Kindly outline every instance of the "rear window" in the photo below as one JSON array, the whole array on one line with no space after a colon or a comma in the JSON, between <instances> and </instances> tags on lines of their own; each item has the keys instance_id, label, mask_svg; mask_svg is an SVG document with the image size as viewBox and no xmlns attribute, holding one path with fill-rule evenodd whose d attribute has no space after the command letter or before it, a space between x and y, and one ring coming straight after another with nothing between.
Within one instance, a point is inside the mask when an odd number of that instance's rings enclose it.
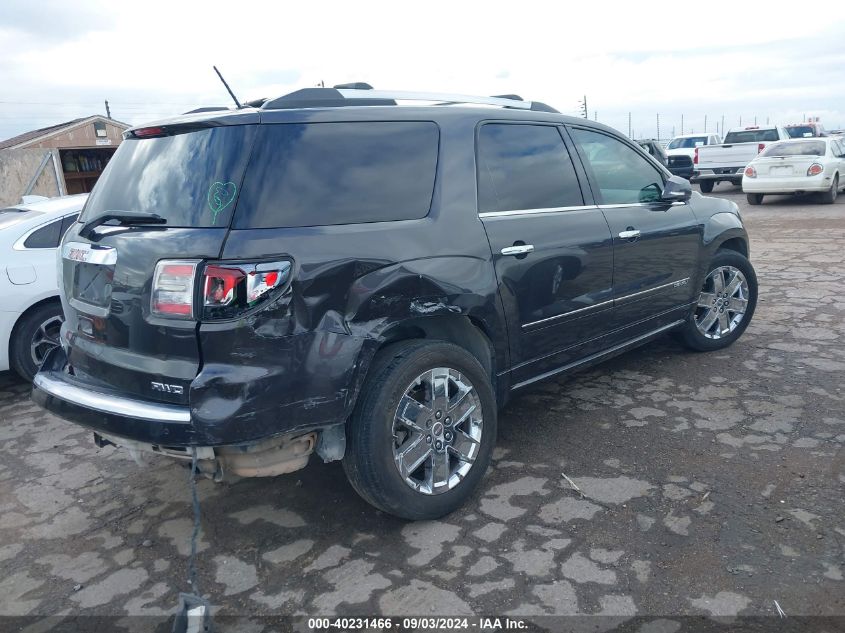
<instances>
[{"instance_id":1,"label":"rear window","mask_svg":"<svg viewBox=\"0 0 845 633\"><path fill-rule=\"evenodd\" d=\"M668 146L668 149L678 149L682 148L689 149L701 146L707 144L707 137L703 136L699 137L674 138Z\"/></svg>"},{"instance_id":2,"label":"rear window","mask_svg":"<svg viewBox=\"0 0 845 633\"><path fill-rule=\"evenodd\" d=\"M163 137L123 140L88 199L82 220L87 221L109 212L132 211L155 213L166 219L168 227L226 227L229 223L248 158L255 126L223 126L192 131Z\"/></svg>"},{"instance_id":3,"label":"rear window","mask_svg":"<svg viewBox=\"0 0 845 633\"><path fill-rule=\"evenodd\" d=\"M798 138L811 137L816 136L815 129L811 126L790 126L785 129L791 138Z\"/></svg>"},{"instance_id":4,"label":"rear window","mask_svg":"<svg viewBox=\"0 0 845 633\"><path fill-rule=\"evenodd\" d=\"M439 130L433 122L416 121L412 122L350 122L265 125L261 127L238 202L233 228L267 228L313 226L418 219L426 216L431 206L438 154Z\"/></svg>"},{"instance_id":5,"label":"rear window","mask_svg":"<svg viewBox=\"0 0 845 633\"><path fill-rule=\"evenodd\" d=\"M805 142L789 142L777 143L769 146L762 152L761 156L823 156L826 152L826 144L822 141L809 141Z\"/></svg>"},{"instance_id":6,"label":"rear window","mask_svg":"<svg viewBox=\"0 0 845 633\"><path fill-rule=\"evenodd\" d=\"M768 142L780 140L776 129L760 129L758 130L746 130L733 132L729 132L724 139L724 144L733 144L751 142Z\"/></svg>"}]
</instances>

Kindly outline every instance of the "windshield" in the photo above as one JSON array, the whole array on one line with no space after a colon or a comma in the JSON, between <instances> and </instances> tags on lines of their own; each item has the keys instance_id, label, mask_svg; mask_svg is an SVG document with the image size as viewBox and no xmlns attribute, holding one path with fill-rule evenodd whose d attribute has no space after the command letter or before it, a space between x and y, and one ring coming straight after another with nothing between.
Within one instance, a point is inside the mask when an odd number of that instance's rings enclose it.
<instances>
[{"instance_id":1,"label":"windshield","mask_svg":"<svg viewBox=\"0 0 845 633\"><path fill-rule=\"evenodd\" d=\"M775 129L760 129L756 130L746 130L734 132L729 132L724 139L724 144L731 144L751 142L769 142L779 140L777 130Z\"/></svg>"},{"instance_id":2,"label":"windshield","mask_svg":"<svg viewBox=\"0 0 845 633\"><path fill-rule=\"evenodd\" d=\"M761 156L773 156L777 157L786 156L823 156L826 151L826 144L822 141L808 141L806 142L783 142L774 144L768 147L762 152Z\"/></svg>"},{"instance_id":3,"label":"windshield","mask_svg":"<svg viewBox=\"0 0 845 633\"><path fill-rule=\"evenodd\" d=\"M154 213L165 219L168 227L227 227L239 192L254 133L254 126L225 126L196 130L162 137L124 140L101 176L89 198L81 222L87 222L107 213L126 212Z\"/></svg>"},{"instance_id":4,"label":"windshield","mask_svg":"<svg viewBox=\"0 0 845 633\"><path fill-rule=\"evenodd\" d=\"M668 149L693 148L706 144L707 137L703 136L698 137L694 137L676 138L668 145Z\"/></svg>"}]
</instances>

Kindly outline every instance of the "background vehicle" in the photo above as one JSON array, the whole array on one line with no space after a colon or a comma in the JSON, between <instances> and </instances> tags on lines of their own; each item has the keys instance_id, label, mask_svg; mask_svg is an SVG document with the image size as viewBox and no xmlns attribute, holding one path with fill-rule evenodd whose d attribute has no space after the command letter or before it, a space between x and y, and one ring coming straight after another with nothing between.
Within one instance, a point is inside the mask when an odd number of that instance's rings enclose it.
<instances>
[{"instance_id":1,"label":"background vehicle","mask_svg":"<svg viewBox=\"0 0 845 633\"><path fill-rule=\"evenodd\" d=\"M56 249L64 232L75 222L88 196L81 194L50 199L0 210L0 249L3 272L0 276L0 296L4 297L0 311L0 370L14 369L21 377L31 380L49 350L57 345L62 314L56 271Z\"/></svg>"},{"instance_id":2,"label":"background vehicle","mask_svg":"<svg viewBox=\"0 0 845 633\"><path fill-rule=\"evenodd\" d=\"M743 191L747 194L748 203L756 205L760 204L765 194L789 194L813 192L818 194L820 201L829 204L835 201L839 191L845 186L845 146L840 138L833 137L796 139L771 144L746 167L742 182Z\"/></svg>"},{"instance_id":3,"label":"background vehicle","mask_svg":"<svg viewBox=\"0 0 845 633\"><path fill-rule=\"evenodd\" d=\"M667 146L666 150L668 167L673 174L689 179L693 176L693 161L696 147L721 143L721 137L716 134L696 134L692 133L674 137Z\"/></svg>"},{"instance_id":4,"label":"background vehicle","mask_svg":"<svg viewBox=\"0 0 845 633\"><path fill-rule=\"evenodd\" d=\"M784 128L777 126L750 126L728 130L723 144L694 148L694 170L692 182L697 182L702 192L709 193L718 182L727 181L740 186L745 166L764 149L768 143L789 138Z\"/></svg>"},{"instance_id":5,"label":"background vehicle","mask_svg":"<svg viewBox=\"0 0 845 633\"><path fill-rule=\"evenodd\" d=\"M311 88L237 111L202 112L130 130L62 244L62 296L67 318L60 347L52 351L34 381L33 398L52 412L93 429L96 441L185 458L195 452L201 469L212 477L277 475L303 467L314 451L326 461L341 459L351 484L372 505L412 520L442 516L462 504L484 475L495 443L498 410L513 392L546 378L593 364L673 330L693 350L723 349L739 338L753 315L757 289L745 232L735 203L693 194L688 181L672 176L634 143L605 125L559 114L541 103L505 98L338 89ZM439 105L396 107L402 99Z\"/></svg>"},{"instance_id":6,"label":"background vehicle","mask_svg":"<svg viewBox=\"0 0 845 633\"><path fill-rule=\"evenodd\" d=\"M790 138L824 137L828 135L823 126L820 122L813 121L796 124L791 124L784 127Z\"/></svg>"},{"instance_id":7,"label":"background vehicle","mask_svg":"<svg viewBox=\"0 0 845 633\"><path fill-rule=\"evenodd\" d=\"M665 151L658 141L651 139L636 140L636 143L662 165L667 167L667 156Z\"/></svg>"}]
</instances>

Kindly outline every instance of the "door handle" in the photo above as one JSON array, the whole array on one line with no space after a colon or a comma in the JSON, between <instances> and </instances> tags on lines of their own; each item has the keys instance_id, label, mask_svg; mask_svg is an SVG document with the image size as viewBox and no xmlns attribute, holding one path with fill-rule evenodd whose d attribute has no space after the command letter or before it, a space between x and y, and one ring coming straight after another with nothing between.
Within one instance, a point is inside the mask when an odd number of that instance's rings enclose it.
<instances>
[{"instance_id":1,"label":"door handle","mask_svg":"<svg viewBox=\"0 0 845 633\"><path fill-rule=\"evenodd\" d=\"M507 256L513 256L524 255L533 252L534 246L530 244L522 244L503 248L501 250L501 254Z\"/></svg>"},{"instance_id":2,"label":"door handle","mask_svg":"<svg viewBox=\"0 0 845 633\"><path fill-rule=\"evenodd\" d=\"M639 238L641 234L640 230L630 229L621 232L618 234L619 238L626 239L634 239Z\"/></svg>"}]
</instances>

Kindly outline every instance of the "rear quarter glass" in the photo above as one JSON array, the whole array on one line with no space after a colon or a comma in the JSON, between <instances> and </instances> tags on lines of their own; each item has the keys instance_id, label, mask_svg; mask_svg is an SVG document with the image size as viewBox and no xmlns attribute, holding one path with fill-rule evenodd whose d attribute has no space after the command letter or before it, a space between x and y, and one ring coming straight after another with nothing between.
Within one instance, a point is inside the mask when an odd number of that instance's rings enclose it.
<instances>
[{"instance_id":1,"label":"rear quarter glass","mask_svg":"<svg viewBox=\"0 0 845 633\"><path fill-rule=\"evenodd\" d=\"M82 219L84 223L108 212L125 211L155 213L166 219L168 227L228 227L239 193L255 134L255 125L232 125L180 132L161 137L124 140L109 163L88 200Z\"/></svg>"},{"instance_id":2,"label":"rear quarter glass","mask_svg":"<svg viewBox=\"0 0 845 633\"><path fill-rule=\"evenodd\" d=\"M439 129L435 123L427 121L384 121L380 122L339 122L267 124L261 126L239 198L233 223L235 229L304 227L388 221L423 218L428 214L431 206L438 157Z\"/></svg>"}]
</instances>

